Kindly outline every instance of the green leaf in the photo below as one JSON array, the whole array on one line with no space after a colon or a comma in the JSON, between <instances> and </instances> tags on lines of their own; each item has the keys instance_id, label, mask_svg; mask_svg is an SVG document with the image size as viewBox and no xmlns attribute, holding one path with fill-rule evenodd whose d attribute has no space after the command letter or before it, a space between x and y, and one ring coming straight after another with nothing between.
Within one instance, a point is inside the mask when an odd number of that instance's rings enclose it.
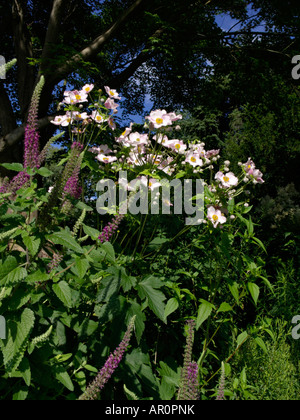
<instances>
[{"instance_id":1,"label":"green leaf","mask_svg":"<svg viewBox=\"0 0 300 420\"><path fill-rule=\"evenodd\" d=\"M105 253L105 258L110 262L115 263L115 253L114 248L112 244L108 242L104 242L106 243L101 244L101 248Z\"/></svg>"},{"instance_id":2,"label":"green leaf","mask_svg":"<svg viewBox=\"0 0 300 420\"><path fill-rule=\"evenodd\" d=\"M266 355L268 352L267 348L264 341L261 339L263 338L257 337L256 336L255 341L258 345L260 348L261 346L261 348Z\"/></svg>"},{"instance_id":3,"label":"green leaf","mask_svg":"<svg viewBox=\"0 0 300 420\"><path fill-rule=\"evenodd\" d=\"M29 362L27 358L25 356L19 366L19 370L27 386L30 386L31 380L31 371Z\"/></svg>"},{"instance_id":4,"label":"green leaf","mask_svg":"<svg viewBox=\"0 0 300 420\"><path fill-rule=\"evenodd\" d=\"M260 290L259 286L254 283L250 282L247 285L249 291L255 303L256 306L258 301Z\"/></svg>"},{"instance_id":5,"label":"green leaf","mask_svg":"<svg viewBox=\"0 0 300 420\"><path fill-rule=\"evenodd\" d=\"M97 303L108 302L114 294L118 293L120 289L121 285L121 280L120 271L118 271L108 276L101 280L99 287L99 291L97 295L96 301Z\"/></svg>"},{"instance_id":6,"label":"green leaf","mask_svg":"<svg viewBox=\"0 0 300 420\"><path fill-rule=\"evenodd\" d=\"M160 247L167 242L169 242L169 239L163 238L161 238L157 237L149 243L148 247L150 250L154 250Z\"/></svg>"},{"instance_id":7,"label":"green leaf","mask_svg":"<svg viewBox=\"0 0 300 420\"><path fill-rule=\"evenodd\" d=\"M43 273L39 270L36 271L27 276L26 281L26 283L32 284L33 283L40 282L44 282L48 280L49 280L50 277L49 274L45 273Z\"/></svg>"},{"instance_id":8,"label":"green leaf","mask_svg":"<svg viewBox=\"0 0 300 420\"><path fill-rule=\"evenodd\" d=\"M225 302L223 302L220 306L217 312L219 313L220 312L227 312L232 311L233 307L232 309L232 306Z\"/></svg>"},{"instance_id":9,"label":"green leaf","mask_svg":"<svg viewBox=\"0 0 300 420\"><path fill-rule=\"evenodd\" d=\"M90 237L94 240L98 239L100 235L100 232L98 230L88 226L84 224L82 224L84 233Z\"/></svg>"},{"instance_id":10,"label":"green leaf","mask_svg":"<svg viewBox=\"0 0 300 420\"><path fill-rule=\"evenodd\" d=\"M69 308L73 307L72 306L72 293L71 289L68 284L64 281L60 281L59 283L55 284L53 284L52 288L57 297L61 300L61 302Z\"/></svg>"},{"instance_id":11,"label":"green leaf","mask_svg":"<svg viewBox=\"0 0 300 420\"><path fill-rule=\"evenodd\" d=\"M228 284L228 286L232 295L239 306L239 286L237 282L233 282L232 284Z\"/></svg>"},{"instance_id":12,"label":"green leaf","mask_svg":"<svg viewBox=\"0 0 300 420\"><path fill-rule=\"evenodd\" d=\"M57 380L61 383L70 391L74 391L74 386L70 377L68 373L64 368L60 367L56 367L56 371L55 376Z\"/></svg>"},{"instance_id":13,"label":"green leaf","mask_svg":"<svg viewBox=\"0 0 300 420\"><path fill-rule=\"evenodd\" d=\"M126 293L133 288L136 284L136 280L133 276L128 276L124 267L118 266L111 266L113 267L109 267L106 271L107 273L111 273L113 277L118 279L120 285L123 289L125 293Z\"/></svg>"},{"instance_id":14,"label":"green leaf","mask_svg":"<svg viewBox=\"0 0 300 420\"><path fill-rule=\"evenodd\" d=\"M211 314L212 310L214 306L210 303L206 301L202 301L204 302L199 306L197 319L196 322L196 329L198 330L203 323L208 319Z\"/></svg>"},{"instance_id":15,"label":"green leaf","mask_svg":"<svg viewBox=\"0 0 300 420\"><path fill-rule=\"evenodd\" d=\"M240 334L237 338L237 348L239 348L248 338L249 337L247 331L244 331L244 332Z\"/></svg>"},{"instance_id":16,"label":"green leaf","mask_svg":"<svg viewBox=\"0 0 300 420\"><path fill-rule=\"evenodd\" d=\"M0 285L3 286L8 286L16 284L20 282L26 278L27 274L26 268L20 267L15 257L11 256L7 256L9 257L4 261L4 263L0 265Z\"/></svg>"},{"instance_id":17,"label":"green leaf","mask_svg":"<svg viewBox=\"0 0 300 420\"><path fill-rule=\"evenodd\" d=\"M267 251L264 245L261 240L255 237L253 237L252 240L253 241L267 254Z\"/></svg>"},{"instance_id":18,"label":"green leaf","mask_svg":"<svg viewBox=\"0 0 300 420\"><path fill-rule=\"evenodd\" d=\"M84 209L88 212L90 212L94 211L94 209L86 204L80 201L77 203L76 203L75 207L81 210L85 210Z\"/></svg>"},{"instance_id":19,"label":"green leaf","mask_svg":"<svg viewBox=\"0 0 300 420\"><path fill-rule=\"evenodd\" d=\"M54 234L48 236L47 238L48 240L53 242L53 243L61 245L76 252L80 253L84 253L84 251L71 234L71 233L65 230L62 230L62 231L54 233Z\"/></svg>"},{"instance_id":20,"label":"green leaf","mask_svg":"<svg viewBox=\"0 0 300 420\"><path fill-rule=\"evenodd\" d=\"M43 168L40 168L36 170L37 174L41 175L43 177L49 177L53 175L53 172L51 171L47 168L45 167L41 167Z\"/></svg>"},{"instance_id":21,"label":"green leaf","mask_svg":"<svg viewBox=\"0 0 300 420\"><path fill-rule=\"evenodd\" d=\"M72 271L82 280L85 277L86 273L90 266L89 261L86 259L76 258L74 267L72 267Z\"/></svg>"},{"instance_id":22,"label":"green leaf","mask_svg":"<svg viewBox=\"0 0 300 420\"><path fill-rule=\"evenodd\" d=\"M34 325L35 318L34 314L32 310L28 308L25 308L22 314L19 323L14 320L8 320L7 324L7 328L8 334L7 340L0 340L0 345L3 355L3 360L7 373L11 373L17 369L21 362L23 358L27 345L31 331Z\"/></svg>"},{"instance_id":23,"label":"green leaf","mask_svg":"<svg viewBox=\"0 0 300 420\"><path fill-rule=\"evenodd\" d=\"M22 235L23 241L30 254L34 257L37 253L39 249L41 242L42 241L38 238L35 238L31 236L24 234Z\"/></svg>"},{"instance_id":24,"label":"green leaf","mask_svg":"<svg viewBox=\"0 0 300 420\"><path fill-rule=\"evenodd\" d=\"M126 396L127 400L139 400L139 398L135 395L137 394L135 394L127 388L125 384L124 383L123 390L124 388L124 392Z\"/></svg>"},{"instance_id":25,"label":"green leaf","mask_svg":"<svg viewBox=\"0 0 300 420\"><path fill-rule=\"evenodd\" d=\"M171 298L167 303L165 309L164 316L166 320L167 318L167 317L178 309L179 305L178 300L175 298Z\"/></svg>"},{"instance_id":26,"label":"green leaf","mask_svg":"<svg viewBox=\"0 0 300 420\"><path fill-rule=\"evenodd\" d=\"M179 368L176 373L169 365L162 361L160 363L160 368L158 368L158 372L159 372L161 376L168 384L169 385L177 387L180 385L180 373Z\"/></svg>"},{"instance_id":27,"label":"green leaf","mask_svg":"<svg viewBox=\"0 0 300 420\"><path fill-rule=\"evenodd\" d=\"M4 163L0 165L1 166L9 170L17 172L22 172L24 169L23 165L19 163Z\"/></svg>"},{"instance_id":28,"label":"green leaf","mask_svg":"<svg viewBox=\"0 0 300 420\"><path fill-rule=\"evenodd\" d=\"M134 327L135 334L138 344L139 344L143 333L145 329L145 325L146 317L144 313L142 311L141 305L134 301L135 302L130 302L131 305L128 314L131 318L136 315L135 322L135 329Z\"/></svg>"},{"instance_id":29,"label":"green leaf","mask_svg":"<svg viewBox=\"0 0 300 420\"><path fill-rule=\"evenodd\" d=\"M149 307L155 314L160 319L165 322L165 315L164 317L165 310L165 306L164 302L166 299L165 295L160 291L156 289L163 287L163 283L158 279L152 276L148 276L141 282L137 286L137 290L139 295L141 299L147 298Z\"/></svg>"}]
</instances>

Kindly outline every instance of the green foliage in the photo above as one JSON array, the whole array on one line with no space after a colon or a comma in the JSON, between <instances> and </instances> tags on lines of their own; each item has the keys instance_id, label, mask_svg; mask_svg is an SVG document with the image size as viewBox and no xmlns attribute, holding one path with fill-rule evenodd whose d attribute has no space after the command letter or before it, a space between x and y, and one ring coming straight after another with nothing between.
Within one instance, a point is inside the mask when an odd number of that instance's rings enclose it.
<instances>
[{"instance_id":1,"label":"green foliage","mask_svg":"<svg viewBox=\"0 0 300 420\"><path fill-rule=\"evenodd\" d=\"M270 400L299 400L300 391L299 382L299 372L297 364L293 363L293 358L291 346L288 342L289 333L287 323L278 319L276 320L268 319L263 323L269 327L265 329L270 337L266 337L264 346L260 347L257 339L249 339L233 362L230 381L224 394L231 399ZM243 367L239 374L237 370Z\"/></svg>"}]
</instances>

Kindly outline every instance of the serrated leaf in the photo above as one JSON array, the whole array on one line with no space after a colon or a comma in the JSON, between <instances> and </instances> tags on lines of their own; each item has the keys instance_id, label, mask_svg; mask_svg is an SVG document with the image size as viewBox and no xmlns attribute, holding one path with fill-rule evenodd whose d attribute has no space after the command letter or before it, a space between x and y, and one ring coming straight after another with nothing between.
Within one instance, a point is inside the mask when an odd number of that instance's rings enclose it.
<instances>
[{"instance_id":1,"label":"serrated leaf","mask_svg":"<svg viewBox=\"0 0 300 420\"><path fill-rule=\"evenodd\" d=\"M29 236L23 235L23 241L26 247L27 248L28 248L30 254L34 257L37 253L39 249L41 242L42 241L38 238L36 238Z\"/></svg>"},{"instance_id":2,"label":"serrated leaf","mask_svg":"<svg viewBox=\"0 0 300 420\"><path fill-rule=\"evenodd\" d=\"M166 299L165 295L159 290L156 289L162 287L163 283L158 279L152 276L148 276L148 277L138 284L137 288L139 295L141 299L147 298L149 307L158 317L160 319L165 322L164 311L165 313L165 306L164 302Z\"/></svg>"},{"instance_id":3,"label":"serrated leaf","mask_svg":"<svg viewBox=\"0 0 300 420\"><path fill-rule=\"evenodd\" d=\"M208 319L211 314L212 310L214 306L210 303L206 301L202 301L204 302L199 306L197 319L196 322L196 329L198 330L203 323Z\"/></svg>"},{"instance_id":4,"label":"serrated leaf","mask_svg":"<svg viewBox=\"0 0 300 420\"><path fill-rule=\"evenodd\" d=\"M114 263L115 261L115 253L114 248L112 244L108 242L104 242L106 243L101 244L101 248L105 253L105 258L110 262Z\"/></svg>"},{"instance_id":5,"label":"serrated leaf","mask_svg":"<svg viewBox=\"0 0 300 420\"><path fill-rule=\"evenodd\" d=\"M32 310L26 307L22 314L19 322L13 321L8 320L7 326L8 336L6 341L0 340L0 344L3 355L3 360L7 373L10 373L16 370L20 364L23 358L27 345L31 331L34 325L35 318L34 314Z\"/></svg>"},{"instance_id":6,"label":"serrated leaf","mask_svg":"<svg viewBox=\"0 0 300 420\"><path fill-rule=\"evenodd\" d=\"M8 286L16 284L20 282L25 279L27 275L27 270L23 267L19 267L19 265L15 257L11 256L7 256L9 257L4 261L4 263L0 265L0 286Z\"/></svg>"},{"instance_id":7,"label":"serrated leaf","mask_svg":"<svg viewBox=\"0 0 300 420\"><path fill-rule=\"evenodd\" d=\"M82 280L90 266L89 261L86 259L76 258L74 267L72 269L73 272Z\"/></svg>"},{"instance_id":8,"label":"serrated leaf","mask_svg":"<svg viewBox=\"0 0 300 420\"><path fill-rule=\"evenodd\" d=\"M55 284L53 284L52 288L57 297L61 300L61 302L69 308L73 307L72 306L72 293L71 289L68 284L64 281L60 281L59 283Z\"/></svg>"},{"instance_id":9,"label":"serrated leaf","mask_svg":"<svg viewBox=\"0 0 300 420\"><path fill-rule=\"evenodd\" d=\"M98 239L100 235L100 232L98 230L88 226L84 224L82 224L84 233L90 237L94 240Z\"/></svg>"},{"instance_id":10,"label":"serrated leaf","mask_svg":"<svg viewBox=\"0 0 300 420\"><path fill-rule=\"evenodd\" d=\"M160 364L160 368L158 368L158 371L163 379L168 383L166 384L173 386L178 387L180 382L180 370L178 369L176 373L169 365L164 362L161 361Z\"/></svg>"},{"instance_id":11,"label":"serrated leaf","mask_svg":"<svg viewBox=\"0 0 300 420\"><path fill-rule=\"evenodd\" d=\"M139 398L135 395L137 394L135 394L127 388L125 384L124 383L123 390L124 388L124 392L128 400L139 400Z\"/></svg>"},{"instance_id":12,"label":"serrated leaf","mask_svg":"<svg viewBox=\"0 0 300 420\"><path fill-rule=\"evenodd\" d=\"M19 366L19 370L27 386L30 386L31 380L31 371L29 362L27 358L25 356Z\"/></svg>"},{"instance_id":13,"label":"serrated leaf","mask_svg":"<svg viewBox=\"0 0 300 420\"><path fill-rule=\"evenodd\" d=\"M145 329L145 325L146 317L140 305L136 302L130 302L131 306L127 314L131 316L130 317L136 316L135 321L135 326L134 330L135 334L138 344L139 344L143 333Z\"/></svg>"},{"instance_id":14,"label":"serrated leaf","mask_svg":"<svg viewBox=\"0 0 300 420\"><path fill-rule=\"evenodd\" d=\"M30 283L28 284L39 282L44 282L48 280L49 280L50 277L49 274L45 273L43 273L39 270L36 271L27 276L26 281L26 283Z\"/></svg>"},{"instance_id":15,"label":"serrated leaf","mask_svg":"<svg viewBox=\"0 0 300 420\"><path fill-rule=\"evenodd\" d=\"M53 234L48 237L48 240L53 242L53 243L61 245L76 252L80 253L84 253L84 251L74 238L68 231L64 230L63 231L57 232Z\"/></svg>"}]
</instances>

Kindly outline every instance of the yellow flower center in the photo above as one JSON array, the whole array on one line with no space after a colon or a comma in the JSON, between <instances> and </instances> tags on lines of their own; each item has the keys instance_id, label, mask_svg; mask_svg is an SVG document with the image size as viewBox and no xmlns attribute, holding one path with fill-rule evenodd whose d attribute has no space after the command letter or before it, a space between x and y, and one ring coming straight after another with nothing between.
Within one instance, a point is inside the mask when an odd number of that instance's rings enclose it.
<instances>
[{"instance_id":1,"label":"yellow flower center","mask_svg":"<svg viewBox=\"0 0 300 420\"><path fill-rule=\"evenodd\" d=\"M220 219L219 218L215 213L212 217L213 221L216 222Z\"/></svg>"},{"instance_id":2,"label":"yellow flower center","mask_svg":"<svg viewBox=\"0 0 300 420\"><path fill-rule=\"evenodd\" d=\"M157 118L156 121L157 124L162 124L163 123L163 119L161 118Z\"/></svg>"},{"instance_id":3,"label":"yellow flower center","mask_svg":"<svg viewBox=\"0 0 300 420\"><path fill-rule=\"evenodd\" d=\"M112 90L109 92L110 96L114 96L114 92Z\"/></svg>"},{"instance_id":4,"label":"yellow flower center","mask_svg":"<svg viewBox=\"0 0 300 420\"><path fill-rule=\"evenodd\" d=\"M225 176L223 178L224 182L228 183L230 181L229 177Z\"/></svg>"},{"instance_id":5,"label":"yellow flower center","mask_svg":"<svg viewBox=\"0 0 300 420\"><path fill-rule=\"evenodd\" d=\"M96 117L97 121L101 121L102 119L102 117L100 116L98 116Z\"/></svg>"},{"instance_id":6,"label":"yellow flower center","mask_svg":"<svg viewBox=\"0 0 300 420\"><path fill-rule=\"evenodd\" d=\"M77 100L81 100L81 95L77 95L75 96Z\"/></svg>"},{"instance_id":7,"label":"yellow flower center","mask_svg":"<svg viewBox=\"0 0 300 420\"><path fill-rule=\"evenodd\" d=\"M191 161L195 163L196 162L196 158L195 157L191 157Z\"/></svg>"},{"instance_id":8,"label":"yellow flower center","mask_svg":"<svg viewBox=\"0 0 300 420\"><path fill-rule=\"evenodd\" d=\"M175 147L177 150L180 150L181 145L180 144L176 144Z\"/></svg>"}]
</instances>

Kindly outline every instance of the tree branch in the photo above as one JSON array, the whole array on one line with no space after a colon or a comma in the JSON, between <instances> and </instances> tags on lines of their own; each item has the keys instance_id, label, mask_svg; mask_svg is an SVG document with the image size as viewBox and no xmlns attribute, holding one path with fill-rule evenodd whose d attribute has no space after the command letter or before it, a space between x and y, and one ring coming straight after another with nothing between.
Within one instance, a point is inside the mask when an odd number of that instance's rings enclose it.
<instances>
[{"instance_id":1,"label":"tree branch","mask_svg":"<svg viewBox=\"0 0 300 420\"><path fill-rule=\"evenodd\" d=\"M16 128L17 124L16 123L15 117L10 100L4 87L3 83L1 83L0 86L0 122L2 135L6 135Z\"/></svg>"},{"instance_id":2,"label":"tree branch","mask_svg":"<svg viewBox=\"0 0 300 420\"><path fill-rule=\"evenodd\" d=\"M17 71L18 91L19 103L21 110L21 115L24 120L30 103L33 90L35 77L34 76L34 68L27 64L27 58L33 58L33 53L30 39L27 35L27 30L24 21L24 14L21 2L20 0L13 0L12 13L14 40L17 62Z\"/></svg>"},{"instance_id":3,"label":"tree branch","mask_svg":"<svg viewBox=\"0 0 300 420\"><path fill-rule=\"evenodd\" d=\"M84 60L88 60L98 53L103 45L107 42L128 19L138 8L145 0L135 0L131 7L128 8L116 21L110 28L98 37L92 41L89 45L80 52L76 54L55 72L51 78L50 76L49 82L55 84L67 76L76 66L80 61Z\"/></svg>"},{"instance_id":4,"label":"tree branch","mask_svg":"<svg viewBox=\"0 0 300 420\"><path fill-rule=\"evenodd\" d=\"M113 77L111 81L109 81L110 85L115 87L117 89L121 87L129 78L133 76L140 66L153 56L154 52L147 50L151 47L150 42L150 38L146 46L140 53L137 57L133 59L129 65L120 73ZM159 38L164 32L164 28L160 28L150 37L151 39L155 38Z\"/></svg>"},{"instance_id":5,"label":"tree branch","mask_svg":"<svg viewBox=\"0 0 300 420\"><path fill-rule=\"evenodd\" d=\"M62 12L66 7L66 1L69 2L69 0L53 0L53 5L48 25L44 46L42 54L39 76L46 71L47 67L47 60L50 59L53 51L52 48L57 42L59 35L59 31L61 23L61 18Z\"/></svg>"},{"instance_id":6,"label":"tree branch","mask_svg":"<svg viewBox=\"0 0 300 420\"><path fill-rule=\"evenodd\" d=\"M8 134L7 135L0 138L0 153L1 153L6 149L15 145L24 136L26 124L16 128ZM56 117L53 115L51 116L47 116L38 120L38 128L39 130L44 128Z\"/></svg>"}]
</instances>

